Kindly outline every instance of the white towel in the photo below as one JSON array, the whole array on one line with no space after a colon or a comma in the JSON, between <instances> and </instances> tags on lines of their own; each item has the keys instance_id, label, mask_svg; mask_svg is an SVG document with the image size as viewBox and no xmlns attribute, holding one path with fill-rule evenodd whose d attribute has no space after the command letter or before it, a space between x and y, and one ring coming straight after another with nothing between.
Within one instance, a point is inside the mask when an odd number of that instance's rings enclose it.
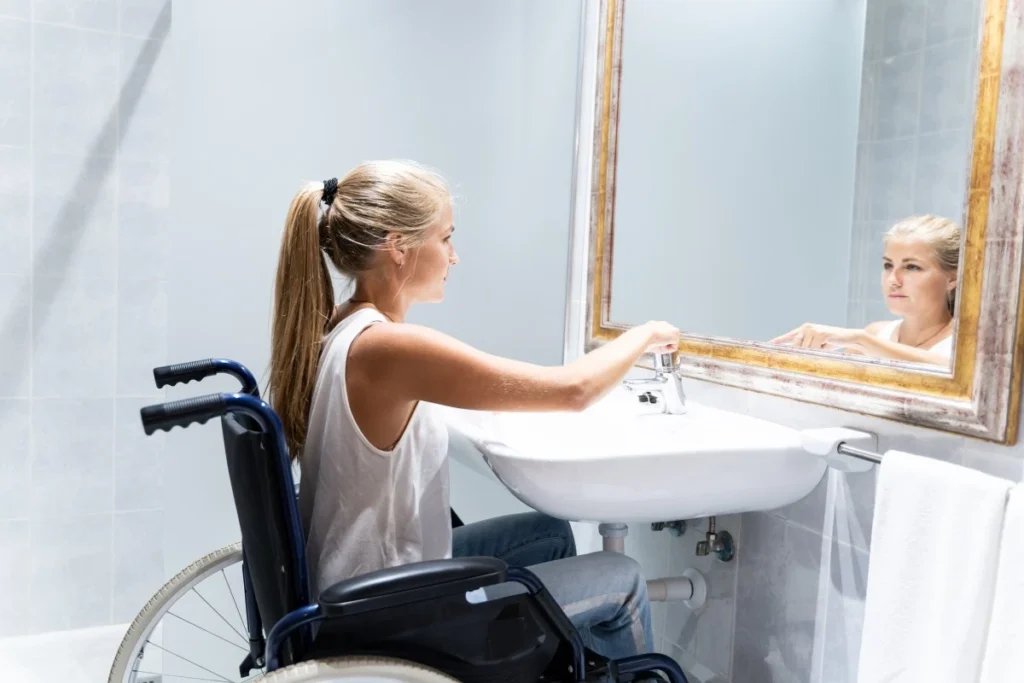
<instances>
[{"instance_id":1,"label":"white towel","mask_svg":"<svg viewBox=\"0 0 1024 683\"><path fill-rule=\"evenodd\" d=\"M1011 492L1006 514L999 557L993 610L982 669L981 683L1020 683L1024 678L1024 484L1018 484Z\"/></svg>"},{"instance_id":2,"label":"white towel","mask_svg":"<svg viewBox=\"0 0 1024 683\"><path fill-rule=\"evenodd\" d=\"M878 478L864 623L857 683L976 683L980 674L985 638L992 609L999 544L1011 482L970 469L892 450L884 455Z\"/></svg>"}]
</instances>

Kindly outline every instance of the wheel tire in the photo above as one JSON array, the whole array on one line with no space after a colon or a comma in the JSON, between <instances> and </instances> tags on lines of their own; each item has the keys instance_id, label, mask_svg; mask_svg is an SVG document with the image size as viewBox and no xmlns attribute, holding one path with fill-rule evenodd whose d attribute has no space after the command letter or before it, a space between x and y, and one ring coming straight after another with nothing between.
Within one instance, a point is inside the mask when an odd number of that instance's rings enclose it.
<instances>
[{"instance_id":1,"label":"wheel tire","mask_svg":"<svg viewBox=\"0 0 1024 683\"><path fill-rule=\"evenodd\" d=\"M182 570L159 589L137 615L129 627L117 651L108 678L108 683L127 683L129 674L142 646L148 638L156 624L180 595L188 590L205 576L242 561L241 543L239 542L224 547L200 558Z\"/></svg>"},{"instance_id":2,"label":"wheel tire","mask_svg":"<svg viewBox=\"0 0 1024 683\"><path fill-rule=\"evenodd\" d=\"M412 662L395 658L371 656L352 656L308 661L292 665L267 674L258 680L258 683L329 683L355 679L388 680L397 683L459 683L455 679L434 669Z\"/></svg>"}]
</instances>

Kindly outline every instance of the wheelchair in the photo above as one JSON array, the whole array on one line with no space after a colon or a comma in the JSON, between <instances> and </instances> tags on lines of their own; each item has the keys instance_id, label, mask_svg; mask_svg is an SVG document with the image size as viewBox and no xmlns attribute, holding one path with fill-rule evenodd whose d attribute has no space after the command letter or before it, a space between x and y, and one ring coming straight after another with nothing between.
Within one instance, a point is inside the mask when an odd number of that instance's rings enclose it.
<instances>
[{"instance_id":1,"label":"wheelchair","mask_svg":"<svg viewBox=\"0 0 1024 683\"><path fill-rule=\"evenodd\" d=\"M340 681L420 683L554 683L666 679L671 683L688 683L678 663L666 655L649 653L611 661L586 648L580 635L534 573L491 557L467 557L412 563L348 578L311 597L304 539L291 465L280 418L259 395L256 379L244 365L227 359L208 359L153 369L157 388L223 374L233 375L241 384L241 392L212 394L143 407L140 418L146 434L219 418L241 541L204 556L178 573L155 594L131 624L115 656L107 683L194 681L289 683ZM520 592L489 600L482 589L507 583L520 584Z\"/></svg>"}]
</instances>

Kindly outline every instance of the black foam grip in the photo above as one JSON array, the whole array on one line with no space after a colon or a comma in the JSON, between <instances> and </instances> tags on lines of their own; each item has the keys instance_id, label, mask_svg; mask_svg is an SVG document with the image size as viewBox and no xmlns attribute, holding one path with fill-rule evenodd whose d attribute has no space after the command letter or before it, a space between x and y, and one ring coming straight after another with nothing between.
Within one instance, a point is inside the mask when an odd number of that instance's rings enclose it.
<instances>
[{"instance_id":1,"label":"black foam grip","mask_svg":"<svg viewBox=\"0 0 1024 683\"><path fill-rule=\"evenodd\" d=\"M207 359L176 364L154 368L153 373L157 388L184 382L198 381L218 373L213 359Z\"/></svg>"},{"instance_id":2,"label":"black foam grip","mask_svg":"<svg viewBox=\"0 0 1024 683\"><path fill-rule=\"evenodd\" d=\"M185 427L196 422L202 423L213 417L221 416L226 410L226 403L221 394L212 394L208 395L144 407L140 410L143 426L146 434L151 434L157 430L169 430L175 426Z\"/></svg>"}]
</instances>

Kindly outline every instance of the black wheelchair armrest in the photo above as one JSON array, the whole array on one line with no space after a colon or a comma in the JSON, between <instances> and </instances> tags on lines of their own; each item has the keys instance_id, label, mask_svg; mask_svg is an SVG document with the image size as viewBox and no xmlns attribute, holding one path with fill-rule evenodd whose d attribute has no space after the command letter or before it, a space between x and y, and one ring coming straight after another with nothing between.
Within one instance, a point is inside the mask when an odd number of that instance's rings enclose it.
<instances>
[{"instance_id":1,"label":"black wheelchair armrest","mask_svg":"<svg viewBox=\"0 0 1024 683\"><path fill-rule=\"evenodd\" d=\"M500 584L506 581L507 563L492 557L465 557L418 562L384 569L346 579L320 592L319 603L325 617L330 617L357 614L470 591L486 586Z\"/></svg>"}]
</instances>

